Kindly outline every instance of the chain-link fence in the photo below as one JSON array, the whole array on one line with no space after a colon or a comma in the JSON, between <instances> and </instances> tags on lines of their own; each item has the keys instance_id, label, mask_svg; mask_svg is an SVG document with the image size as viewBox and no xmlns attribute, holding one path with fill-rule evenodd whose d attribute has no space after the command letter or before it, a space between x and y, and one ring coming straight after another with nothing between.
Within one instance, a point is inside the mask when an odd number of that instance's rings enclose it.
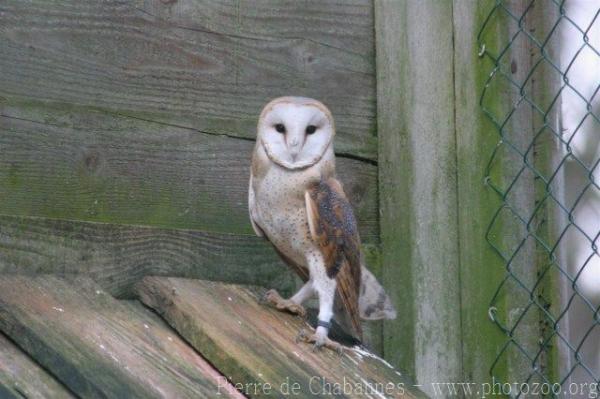
<instances>
[{"instance_id":1,"label":"chain-link fence","mask_svg":"<svg viewBox=\"0 0 600 399\"><path fill-rule=\"evenodd\" d=\"M600 378L600 147L600 0L499 1L493 3L478 36L482 61L490 65L479 103L493 125L499 138L486 172L486 184L498 195L500 205L489 226L486 238L505 266L505 277L491 299L490 317L506 336L505 345L499 348L490 370L495 381L521 386L510 394L518 397L537 386L548 396L593 395Z\"/></svg>"}]
</instances>

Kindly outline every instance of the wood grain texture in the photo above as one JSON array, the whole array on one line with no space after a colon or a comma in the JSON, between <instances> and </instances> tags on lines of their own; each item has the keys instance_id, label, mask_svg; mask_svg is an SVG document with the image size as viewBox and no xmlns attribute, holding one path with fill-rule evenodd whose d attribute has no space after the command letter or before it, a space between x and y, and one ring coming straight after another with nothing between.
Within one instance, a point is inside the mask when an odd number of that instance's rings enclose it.
<instances>
[{"instance_id":1,"label":"wood grain texture","mask_svg":"<svg viewBox=\"0 0 600 399\"><path fill-rule=\"evenodd\" d=\"M62 274L87 274L110 293L119 297L131 297L133 284L147 274L198 278L252 284L275 288L287 294L291 294L295 286L293 273L279 259L268 243L252 235L218 234L186 230L165 229L24 217L0 216L0 274L21 274L34 275L43 273Z\"/></svg>"},{"instance_id":2,"label":"wood grain texture","mask_svg":"<svg viewBox=\"0 0 600 399\"><path fill-rule=\"evenodd\" d=\"M97 397L159 398L166 397L190 398L211 397L217 392L219 383L218 375L211 366L159 319L150 315L140 315L145 309L132 309L132 305L120 303L87 279L79 279L69 282L50 276L31 278L20 276L0 276L0 329L46 368L51 370L61 382L78 395L86 398ZM221 394L227 397L241 397L234 390L230 395L222 389Z\"/></svg>"},{"instance_id":3,"label":"wood grain texture","mask_svg":"<svg viewBox=\"0 0 600 399\"><path fill-rule=\"evenodd\" d=\"M207 29L213 32L228 35L242 34L259 39L263 37L272 39L279 38L283 39L304 38L338 50L345 49L349 52L374 57L373 12L370 2L363 0L328 1L318 0L306 0L302 2L294 0L252 0L248 1L230 0L211 1L201 0L194 2L181 1L172 3L166 8L163 2L152 0L143 0L143 9L159 18L179 24L192 29Z\"/></svg>"},{"instance_id":4,"label":"wood grain texture","mask_svg":"<svg viewBox=\"0 0 600 399\"><path fill-rule=\"evenodd\" d=\"M307 325L300 318L280 312L258 302L264 291L226 284L195 280L153 277L146 277L138 287L141 300L160 314L192 345L235 384L242 384L245 393L252 397L270 396L263 389L268 383L272 388L270 395L286 397L285 382L291 388L297 383L297 390L293 396L300 398L330 396L329 390L336 389L332 394L347 397L425 397L407 379L385 362L363 351L348 349L341 355L328 350L313 352L310 345L294 342L298 331ZM351 387L345 392L341 391L345 382Z\"/></svg>"},{"instance_id":5,"label":"wood grain texture","mask_svg":"<svg viewBox=\"0 0 600 399\"><path fill-rule=\"evenodd\" d=\"M247 207L247 195L252 141L201 133L194 130L140 120L72 106L66 109L39 104L35 107L0 105L0 213L6 214L183 228L222 233L252 234ZM377 193L377 166L361 161L338 157L338 170L349 197L357 212L361 235L367 241L376 241L378 232Z\"/></svg>"},{"instance_id":6,"label":"wood grain texture","mask_svg":"<svg viewBox=\"0 0 600 399\"><path fill-rule=\"evenodd\" d=\"M10 0L0 4L0 96L10 103L16 99L68 103L110 110L142 118L189 127L209 133L253 138L259 112L269 99L283 95L304 95L320 99L331 108L341 137L339 151L375 160L377 156L375 117L375 70L373 46L373 20L372 3L368 0L341 2L333 0L304 2L179 0L175 1L64 1L48 2L41 0L26 3Z\"/></svg>"},{"instance_id":7,"label":"wood grain texture","mask_svg":"<svg viewBox=\"0 0 600 399\"><path fill-rule=\"evenodd\" d=\"M390 361L411 373L430 395L435 395L431 382L460 381L461 371L459 260L457 215L456 152L454 120L454 99L452 2L430 0L416 2L383 0L375 3L377 51L380 203L383 283L398 308L398 319L384 322L384 355Z\"/></svg>"},{"instance_id":8,"label":"wood grain texture","mask_svg":"<svg viewBox=\"0 0 600 399\"><path fill-rule=\"evenodd\" d=\"M0 397L4 399L21 399L25 398L38 399L54 398L59 399L67 399L76 398L68 390L51 376L48 372L43 369L4 335L0 331Z\"/></svg>"}]
</instances>

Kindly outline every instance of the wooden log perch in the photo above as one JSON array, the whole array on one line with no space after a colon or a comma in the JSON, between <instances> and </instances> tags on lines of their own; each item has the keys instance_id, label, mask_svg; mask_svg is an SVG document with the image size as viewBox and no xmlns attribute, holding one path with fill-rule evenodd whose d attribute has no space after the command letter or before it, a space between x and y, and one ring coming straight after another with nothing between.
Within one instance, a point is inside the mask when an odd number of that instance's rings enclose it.
<instances>
[{"instance_id":1,"label":"wooden log perch","mask_svg":"<svg viewBox=\"0 0 600 399\"><path fill-rule=\"evenodd\" d=\"M108 294L89 278L73 277L0 275L0 398L38 397L67 398L76 396L90 398L195 398L294 397L419 398L424 396L409 380L385 361L359 347L347 348L342 355L326 349L315 352L310 344L295 341L298 331L311 327L301 318L277 311L259 301L265 289L205 281L163 277L145 277L135 289L143 302L157 311L173 328L169 327L159 316L136 301L118 301Z\"/></svg>"},{"instance_id":2,"label":"wooden log perch","mask_svg":"<svg viewBox=\"0 0 600 399\"><path fill-rule=\"evenodd\" d=\"M327 350L313 351L312 345L294 342L299 330L310 327L300 318L280 312L260 303L264 289L206 281L159 277L146 277L136 288L142 302L154 309L199 352L233 383L241 392L250 397L270 396L279 397L297 397L334 396L374 398L425 397L403 374L381 359L360 348L348 348L343 355Z\"/></svg>"},{"instance_id":3,"label":"wooden log perch","mask_svg":"<svg viewBox=\"0 0 600 399\"><path fill-rule=\"evenodd\" d=\"M70 282L51 276L27 277L26 276L0 276L0 329L41 365L77 395L86 398L194 398L213 397L221 385L221 397L243 397L224 381L215 370L158 317L141 305L118 301L103 291L89 279L79 278ZM5 383L3 377L4 363L0 359L0 387L10 387L11 382ZM34 389L35 379L30 379L31 386L23 387L22 393ZM51 395L52 391L48 391L43 397L61 397ZM0 358L4 359L4 351L0 350Z\"/></svg>"}]
</instances>

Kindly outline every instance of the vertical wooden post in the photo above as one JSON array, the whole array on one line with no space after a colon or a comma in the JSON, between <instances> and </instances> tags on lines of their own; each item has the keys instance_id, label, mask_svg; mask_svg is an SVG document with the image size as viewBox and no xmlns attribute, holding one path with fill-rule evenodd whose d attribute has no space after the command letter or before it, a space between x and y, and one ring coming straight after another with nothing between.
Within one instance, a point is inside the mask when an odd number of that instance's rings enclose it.
<instances>
[{"instance_id":1,"label":"vertical wooden post","mask_svg":"<svg viewBox=\"0 0 600 399\"><path fill-rule=\"evenodd\" d=\"M510 266L525 287L535 287L541 259L525 225L510 213L500 214L491 232L487 230L501 203L500 197L483 182L490 158L500 139L497 128L481 110L480 96L495 65L483 53L478 41L479 31L496 3L492 1L456 0L452 2L375 0L377 68L380 202L383 280L399 309L398 320L384 323L384 354L392 362L412 372L427 394L441 394L428 384L458 381L489 384L492 365L496 376L506 381L524 381L532 371L530 361L515 348L510 349L494 364L508 339L489 319L490 301L506 275L506 263L492 248L485 238L487 234L509 253L522 245ZM524 32L516 35L521 25L500 9L487 24L481 39L496 55L510 43L510 47L502 58L503 68L517 82L527 82L535 51ZM497 79L486 90L485 107L501 118L516 107L503 131L517 148L524 149L531 143L539 126L534 111L508 81ZM519 174L524 161L522 156L503 145L490 171L491 180L506 188L514 179L509 200L514 211L537 220L545 218L545 212L534 214L540 186L531 170ZM529 312L530 293L512 279L501 290L497 299L498 317L510 327L518 323L519 345L527 352L536 354L541 336L540 314L534 305ZM518 15L528 12L525 30L540 25L548 5L535 4L536 10L527 9L528 2L507 0L505 6ZM540 71L534 84L525 88L536 101L547 101L552 82L545 83L546 72ZM536 137L534 163L541 167L549 162L549 140Z\"/></svg>"},{"instance_id":2,"label":"vertical wooden post","mask_svg":"<svg viewBox=\"0 0 600 399\"><path fill-rule=\"evenodd\" d=\"M463 355L463 377L465 381L481 383L490 381L490 367L502 345L504 338L501 332L488 318L488 310L491 299L504 274L503 264L485 240L486 231L495 211L500 205L498 198L484 183L485 171L498 140L495 128L482 112L479 103L480 95L490 71L490 63L486 63L477 55L480 51L477 41L478 32L491 7L488 1L483 6L476 0L458 1L454 2L455 59L460 61L455 64L455 87L458 173L459 209L459 230L461 245L460 259L461 300L463 305L461 314Z\"/></svg>"},{"instance_id":3,"label":"vertical wooden post","mask_svg":"<svg viewBox=\"0 0 600 399\"><path fill-rule=\"evenodd\" d=\"M413 375L426 393L435 394L430 383L461 380L461 335L459 265L457 222L456 147L455 137L452 2L431 0L417 1L377 0L375 4L377 72L380 198L383 282L398 307L398 319L384 324L384 356Z\"/></svg>"},{"instance_id":4,"label":"vertical wooden post","mask_svg":"<svg viewBox=\"0 0 600 399\"><path fill-rule=\"evenodd\" d=\"M496 302L497 309L490 309L490 301L506 275L506 264L485 239L487 234L504 252L511 253L528 234L528 228L510 212L500 213L493 228L489 231L490 222L502 204L498 195L484 183L485 170L489 165L492 152L497 149L497 155L490 171L491 180L506 189L515 180L506 201L524 218L533 218L534 224L547 217L544 210L536 209L540 193L539 179L529 170L519 171L524 165L523 157L500 142L497 128L482 111L480 104L481 93L487 84L484 106L500 119L516 107L503 132L515 147L524 150L535 139L535 149L528 156L528 161L545 171L549 166L552 142L543 136L534 137L540 125L536 111L526 102L518 103L522 93L503 77L488 80L495 66L484 53L486 49L497 56L510 42L510 46L502 58L500 67L518 84L525 82L524 90L533 101L548 103L548 96L554 83L545 69L537 69L534 83L526 78L534 66L536 50L524 33L516 34L519 24L501 9L490 19L478 42L478 34L494 5L495 1L454 0L455 82L460 254L461 308L464 381L479 383L491 382L490 368L494 366L494 375L504 382L524 382L533 371L531 362L512 344L502 353L509 338L489 319L489 311L497 311L495 317L510 329L516 326L513 336L524 351L536 355L542 338L540 310L534 305L527 309L531 296L523 286L532 289L536 284L541 261L538 244L530 236L509 265L522 287L511 277L499 292ZM537 36L543 35L543 20L553 21L552 4L536 4L525 19L523 28ZM505 1L505 5L518 17L524 13L530 2ZM537 366L543 369L548 360L537 358ZM529 383L540 379L535 374Z\"/></svg>"},{"instance_id":5,"label":"vertical wooden post","mask_svg":"<svg viewBox=\"0 0 600 399\"><path fill-rule=\"evenodd\" d=\"M545 112L533 112L531 126L536 137L534 147L534 164L547 180L550 176L555 175L549 188L544 179L536 178L536 204L539 208L535 221L538 230L537 234L546 245L538 244L536 250L536 268L538 275L542 278L537 295L539 301L546 306L545 311L539 310L539 345L544 347L544 352L540 358L540 368L548 380L552 382L559 381L571 371L568 362L558 360L561 355L569 357L570 353L568 346L554 334L554 328L565 329L568 318L564 318L561 326L556 326L554 322L568 305L568 296L564 288L570 282L558 271L557 266L567 268L567 254L571 249L561 237L563 229L567 228L567 215L554 201L547 198L547 190L552 189L554 197L566 204L565 190L570 189L565 180L565 169L559 166L565 151L557 144L558 140L554 134L562 134L561 97L556 98L561 91L562 77L548 61L560 65L560 30L554 30L555 25L561 18L558 5L548 2L539 2L532 8L526 21L529 31L541 44L547 40L543 51L537 46L531 44L530 61L532 68L540 58L545 58L531 75L531 96L539 109ZM548 249L557 245L554 253L549 254ZM547 312L554 316L554 320L547 316Z\"/></svg>"}]
</instances>

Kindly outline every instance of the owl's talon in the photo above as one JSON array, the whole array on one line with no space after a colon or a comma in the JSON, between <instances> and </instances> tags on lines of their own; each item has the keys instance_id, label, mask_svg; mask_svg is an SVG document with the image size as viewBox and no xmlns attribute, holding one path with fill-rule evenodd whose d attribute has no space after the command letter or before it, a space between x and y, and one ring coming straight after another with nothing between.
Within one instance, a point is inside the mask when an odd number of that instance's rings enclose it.
<instances>
[{"instance_id":1,"label":"owl's talon","mask_svg":"<svg viewBox=\"0 0 600 399\"><path fill-rule=\"evenodd\" d=\"M261 296L259 301L262 305L266 305L271 303L269 300L269 295L270 291L267 291Z\"/></svg>"},{"instance_id":2,"label":"owl's talon","mask_svg":"<svg viewBox=\"0 0 600 399\"><path fill-rule=\"evenodd\" d=\"M344 346L339 343L332 340L327 337L319 336L316 332L312 334L307 335L304 329L301 329L296 338L297 343L301 341L308 343L313 343L312 350L313 352L317 352L323 348L326 348L334 351L341 356L344 352Z\"/></svg>"},{"instance_id":3,"label":"owl's talon","mask_svg":"<svg viewBox=\"0 0 600 399\"><path fill-rule=\"evenodd\" d=\"M271 289L264 294L263 299L264 302L272 304L276 309L283 311L285 310L293 314L295 314L301 317L306 317L306 312L303 306L294 302L291 300L282 298L279 293L275 289Z\"/></svg>"},{"instance_id":4,"label":"owl's talon","mask_svg":"<svg viewBox=\"0 0 600 399\"><path fill-rule=\"evenodd\" d=\"M266 297L266 294L265 294L261 296L258 301L259 303L259 304L263 305L267 305L269 303Z\"/></svg>"}]
</instances>

